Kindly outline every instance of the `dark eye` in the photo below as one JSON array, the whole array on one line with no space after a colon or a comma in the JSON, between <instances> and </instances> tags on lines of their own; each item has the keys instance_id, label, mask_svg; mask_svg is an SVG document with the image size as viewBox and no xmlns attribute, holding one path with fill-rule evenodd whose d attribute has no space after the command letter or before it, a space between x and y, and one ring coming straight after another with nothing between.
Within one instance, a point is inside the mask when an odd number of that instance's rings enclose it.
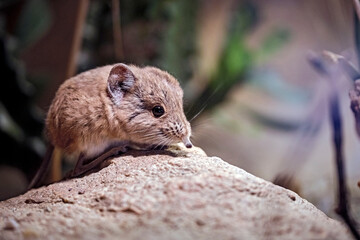
<instances>
[{"instance_id":1,"label":"dark eye","mask_svg":"<svg viewBox=\"0 0 360 240\"><path fill-rule=\"evenodd\" d=\"M157 118L163 115L165 112L164 108L161 106L155 106L152 110L152 112L154 116L155 117Z\"/></svg>"}]
</instances>

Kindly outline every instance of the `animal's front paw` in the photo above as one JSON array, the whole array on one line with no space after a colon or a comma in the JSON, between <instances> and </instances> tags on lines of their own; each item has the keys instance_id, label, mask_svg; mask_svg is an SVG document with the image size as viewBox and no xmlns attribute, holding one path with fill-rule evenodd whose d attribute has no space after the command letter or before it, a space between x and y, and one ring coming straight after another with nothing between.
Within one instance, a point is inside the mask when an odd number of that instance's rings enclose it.
<instances>
[{"instance_id":1,"label":"animal's front paw","mask_svg":"<svg viewBox=\"0 0 360 240\"><path fill-rule=\"evenodd\" d=\"M128 144L125 144L117 146L110 150L113 156L115 156L123 154L129 151L130 147Z\"/></svg>"}]
</instances>

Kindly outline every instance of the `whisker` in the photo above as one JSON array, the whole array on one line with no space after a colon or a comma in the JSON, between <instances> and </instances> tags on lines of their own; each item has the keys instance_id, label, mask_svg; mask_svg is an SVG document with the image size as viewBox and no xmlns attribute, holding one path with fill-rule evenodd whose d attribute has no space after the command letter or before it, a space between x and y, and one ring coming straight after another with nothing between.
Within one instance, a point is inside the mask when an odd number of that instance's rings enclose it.
<instances>
[{"instance_id":1,"label":"whisker","mask_svg":"<svg viewBox=\"0 0 360 240\"><path fill-rule=\"evenodd\" d=\"M146 133L150 130L146 129L141 129L139 130L131 132L133 133Z\"/></svg>"},{"instance_id":2,"label":"whisker","mask_svg":"<svg viewBox=\"0 0 360 240\"><path fill-rule=\"evenodd\" d=\"M201 106L199 107L201 108L200 112L201 112L205 109L208 104L209 100L213 98L216 93L222 88L224 84L222 82L218 84L211 94L209 94L207 98L202 104L200 103ZM190 107L188 107L186 111L186 115L193 110L196 105L194 102L196 102L197 101L193 101L193 103ZM201 96L201 95L205 92L201 93L200 94L196 100L200 100ZM190 120L191 122L194 118L193 116L192 120ZM199 114L198 112L195 116Z\"/></svg>"},{"instance_id":3,"label":"whisker","mask_svg":"<svg viewBox=\"0 0 360 240\"><path fill-rule=\"evenodd\" d=\"M161 134L160 132L154 132L156 133L152 133L144 134L143 137L153 136L157 136Z\"/></svg>"},{"instance_id":4,"label":"whisker","mask_svg":"<svg viewBox=\"0 0 360 240\"><path fill-rule=\"evenodd\" d=\"M197 117L202 113L207 106L207 104L205 104L203 108L202 106L202 108L198 113L193 116L195 117L192 117L189 121L190 123Z\"/></svg>"},{"instance_id":5,"label":"whisker","mask_svg":"<svg viewBox=\"0 0 360 240\"><path fill-rule=\"evenodd\" d=\"M160 141L158 145L157 144L155 148L159 148L157 147L162 146L162 148L167 144L169 144L172 140L167 138L163 138L165 139L162 139L162 141Z\"/></svg>"},{"instance_id":6,"label":"whisker","mask_svg":"<svg viewBox=\"0 0 360 240\"><path fill-rule=\"evenodd\" d=\"M169 140L167 140L162 146L163 149L164 147L169 145L171 141Z\"/></svg>"},{"instance_id":7,"label":"whisker","mask_svg":"<svg viewBox=\"0 0 360 240\"><path fill-rule=\"evenodd\" d=\"M159 145L160 147L160 145L163 140L159 142L154 148L155 150Z\"/></svg>"}]
</instances>

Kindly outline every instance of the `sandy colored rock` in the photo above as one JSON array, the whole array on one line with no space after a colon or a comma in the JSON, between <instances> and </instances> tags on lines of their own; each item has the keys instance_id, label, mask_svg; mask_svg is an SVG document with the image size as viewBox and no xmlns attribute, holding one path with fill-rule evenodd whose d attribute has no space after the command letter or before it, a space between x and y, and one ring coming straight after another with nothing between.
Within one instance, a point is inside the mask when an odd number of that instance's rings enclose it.
<instances>
[{"instance_id":1,"label":"sandy colored rock","mask_svg":"<svg viewBox=\"0 0 360 240\"><path fill-rule=\"evenodd\" d=\"M29 191L25 194L0 203L0 239L205 239L351 239L349 233L341 223L329 218L311 204L294 193L254 176L215 157L207 157L199 151L187 152L180 150L174 150L170 153L158 152L145 153L135 152L108 161L108 166L84 177L65 181Z\"/></svg>"}]
</instances>

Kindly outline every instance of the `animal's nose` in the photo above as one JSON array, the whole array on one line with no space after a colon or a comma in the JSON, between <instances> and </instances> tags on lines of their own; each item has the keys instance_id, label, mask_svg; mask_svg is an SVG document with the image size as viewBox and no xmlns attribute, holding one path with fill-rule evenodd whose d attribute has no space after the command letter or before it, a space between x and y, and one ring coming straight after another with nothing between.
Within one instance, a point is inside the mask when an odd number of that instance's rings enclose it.
<instances>
[{"instance_id":1,"label":"animal's nose","mask_svg":"<svg viewBox=\"0 0 360 240\"><path fill-rule=\"evenodd\" d=\"M189 137L188 136L184 136L186 137L183 137L182 141L186 147L187 148L192 148L193 144L191 142Z\"/></svg>"}]
</instances>

